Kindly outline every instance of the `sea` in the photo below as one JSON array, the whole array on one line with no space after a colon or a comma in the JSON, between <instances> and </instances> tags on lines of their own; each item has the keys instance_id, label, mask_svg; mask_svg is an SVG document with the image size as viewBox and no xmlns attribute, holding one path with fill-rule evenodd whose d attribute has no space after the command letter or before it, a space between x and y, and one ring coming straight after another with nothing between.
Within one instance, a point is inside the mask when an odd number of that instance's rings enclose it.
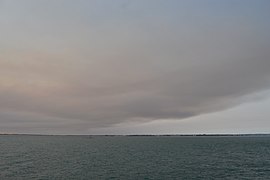
<instances>
[{"instance_id":1,"label":"sea","mask_svg":"<svg viewBox=\"0 0 270 180\"><path fill-rule=\"evenodd\" d=\"M188 180L199 179L246 179L254 180L259 179L266 180L270 179L270 136L179 136L45 136L23 135L0 135L0 180L83 180L116 179L131 180L135 179L154 180L168 180L172 179L179 180L184 179Z\"/></svg>"}]
</instances>

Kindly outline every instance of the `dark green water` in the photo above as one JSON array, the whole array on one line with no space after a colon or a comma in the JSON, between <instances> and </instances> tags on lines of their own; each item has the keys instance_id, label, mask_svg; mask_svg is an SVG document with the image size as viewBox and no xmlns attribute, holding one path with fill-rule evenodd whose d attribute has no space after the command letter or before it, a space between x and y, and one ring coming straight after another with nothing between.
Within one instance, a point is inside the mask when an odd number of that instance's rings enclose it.
<instances>
[{"instance_id":1,"label":"dark green water","mask_svg":"<svg viewBox=\"0 0 270 180\"><path fill-rule=\"evenodd\" d=\"M9 135L7 136L0 136L0 179L23 179L27 180L36 179L61 179L65 180L72 179L145 179L235 179L270 179L270 137L96 137L90 138L86 136L21 136Z\"/></svg>"}]
</instances>

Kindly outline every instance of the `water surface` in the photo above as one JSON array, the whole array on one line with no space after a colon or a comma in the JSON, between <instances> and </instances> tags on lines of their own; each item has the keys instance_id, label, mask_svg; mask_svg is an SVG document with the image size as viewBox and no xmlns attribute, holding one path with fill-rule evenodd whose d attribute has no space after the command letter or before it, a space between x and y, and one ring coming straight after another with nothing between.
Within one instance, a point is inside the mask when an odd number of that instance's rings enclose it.
<instances>
[{"instance_id":1,"label":"water surface","mask_svg":"<svg viewBox=\"0 0 270 180\"><path fill-rule=\"evenodd\" d=\"M18 179L26 180L37 179L66 179L64 180L75 179L85 180L92 179L270 179L270 137L167 137L159 136L133 137L117 136L111 137L97 136L93 137L85 136L38 136L16 135L2 135L0 138L0 180L11 179L9 180Z\"/></svg>"}]
</instances>

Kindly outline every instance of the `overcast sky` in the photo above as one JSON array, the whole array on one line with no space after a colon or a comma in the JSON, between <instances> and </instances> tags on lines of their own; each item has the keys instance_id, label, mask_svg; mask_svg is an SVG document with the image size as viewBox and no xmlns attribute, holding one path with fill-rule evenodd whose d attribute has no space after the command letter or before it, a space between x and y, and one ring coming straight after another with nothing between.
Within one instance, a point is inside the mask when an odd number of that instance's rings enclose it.
<instances>
[{"instance_id":1,"label":"overcast sky","mask_svg":"<svg viewBox=\"0 0 270 180\"><path fill-rule=\"evenodd\" d=\"M187 133L265 133L270 131L270 8L270 0L113 0L37 0L0 0L0 133L80 134L138 134Z\"/></svg>"}]
</instances>

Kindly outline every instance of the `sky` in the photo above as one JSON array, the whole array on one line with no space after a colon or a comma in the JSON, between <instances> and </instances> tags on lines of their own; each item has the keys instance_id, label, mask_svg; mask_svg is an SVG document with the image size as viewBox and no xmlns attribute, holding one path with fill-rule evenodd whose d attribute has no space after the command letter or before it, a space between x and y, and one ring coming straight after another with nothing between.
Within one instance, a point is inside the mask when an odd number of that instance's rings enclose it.
<instances>
[{"instance_id":1,"label":"sky","mask_svg":"<svg viewBox=\"0 0 270 180\"><path fill-rule=\"evenodd\" d=\"M270 0L161 0L58 0L0 0L0 133L70 134L185 134L208 133L270 133L270 10Z\"/></svg>"}]
</instances>

